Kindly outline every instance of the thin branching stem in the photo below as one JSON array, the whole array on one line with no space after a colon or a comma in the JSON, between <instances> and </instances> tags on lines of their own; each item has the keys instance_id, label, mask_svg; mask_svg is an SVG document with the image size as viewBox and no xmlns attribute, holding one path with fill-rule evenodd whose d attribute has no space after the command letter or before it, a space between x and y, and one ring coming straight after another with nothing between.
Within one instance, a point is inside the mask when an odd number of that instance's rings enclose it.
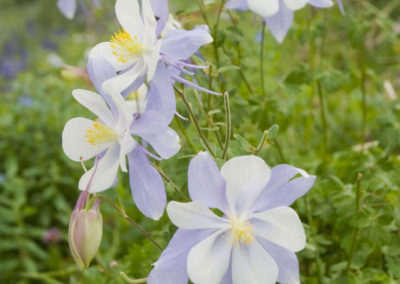
<instances>
[{"instance_id":1,"label":"thin branching stem","mask_svg":"<svg viewBox=\"0 0 400 284\"><path fill-rule=\"evenodd\" d=\"M161 167L158 166L154 164L153 165L157 170L166 182L172 186L177 194L181 196L184 201L189 202L190 200L183 194L179 188L164 172Z\"/></svg>"},{"instance_id":2,"label":"thin branching stem","mask_svg":"<svg viewBox=\"0 0 400 284\"><path fill-rule=\"evenodd\" d=\"M264 74L264 54L265 36L265 23L262 19L261 24L262 25L261 32L261 38L260 55L259 59L260 71L260 80L262 93L265 98L266 92L265 93Z\"/></svg>"},{"instance_id":3,"label":"thin branching stem","mask_svg":"<svg viewBox=\"0 0 400 284\"><path fill-rule=\"evenodd\" d=\"M127 215L124 208L118 205L113 201L111 199L104 195L97 194L96 196L106 201L116 210L119 215L125 219L134 226L148 239L157 247L162 251L163 249L152 237L146 230L137 223Z\"/></svg>"},{"instance_id":4,"label":"thin branching stem","mask_svg":"<svg viewBox=\"0 0 400 284\"><path fill-rule=\"evenodd\" d=\"M175 121L180 131L184 137L189 146L193 150L197 153L198 151L197 147L195 146L189 137L182 123L178 117L175 117Z\"/></svg>"},{"instance_id":5,"label":"thin branching stem","mask_svg":"<svg viewBox=\"0 0 400 284\"><path fill-rule=\"evenodd\" d=\"M147 278L135 279L133 279L127 276L126 273L121 271L120 274L121 278L127 283L136 284L145 283L147 282Z\"/></svg>"},{"instance_id":6,"label":"thin branching stem","mask_svg":"<svg viewBox=\"0 0 400 284\"><path fill-rule=\"evenodd\" d=\"M209 125L213 130L217 128L213 120L210 116L205 110L199 95L197 90L194 90L196 97L200 110L203 115L207 120ZM215 135L219 146L223 149L223 147L221 139L219 135L218 131L212 131Z\"/></svg>"},{"instance_id":7,"label":"thin branching stem","mask_svg":"<svg viewBox=\"0 0 400 284\"><path fill-rule=\"evenodd\" d=\"M213 150L211 148L206 138L202 132L200 127L195 116L191 106L190 104L185 97L184 93L179 90L175 87L174 86L175 91L181 98L187 107L188 110L191 118L199 135L200 138L203 142L205 146L209 152L214 158L216 157Z\"/></svg>"},{"instance_id":8,"label":"thin branching stem","mask_svg":"<svg viewBox=\"0 0 400 284\"><path fill-rule=\"evenodd\" d=\"M225 91L224 96L225 111L226 127L226 136L224 148L222 157L223 157L224 160L226 160L228 148L229 148L229 144L231 137L231 114L230 110L229 93Z\"/></svg>"},{"instance_id":9,"label":"thin branching stem","mask_svg":"<svg viewBox=\"0 0 400 284\"><path fill-rule=\"evenodd\" d=\"M347 265L346 272L349 273L351 267L352 261L356 246L359 233L359 228L355 228L352 238L352 240L350 250L349 257ZM361 207L361 185L362 175L360 172L357 177L356 186L356 210L359 211L360 211Z\"/></svg>"},{"instance_id":10,"label":"thin branching stem","mask_svg":"<svg viewBox=\"0 0 400 284\"><path fill-rule=\"evenodd\" d=\"M261 151L265 144L268 136L268 132L269 131L265 130L262 137L260 142L256 149L254 150L254 154L256 155Z\"/></svg>"}]
</instances>

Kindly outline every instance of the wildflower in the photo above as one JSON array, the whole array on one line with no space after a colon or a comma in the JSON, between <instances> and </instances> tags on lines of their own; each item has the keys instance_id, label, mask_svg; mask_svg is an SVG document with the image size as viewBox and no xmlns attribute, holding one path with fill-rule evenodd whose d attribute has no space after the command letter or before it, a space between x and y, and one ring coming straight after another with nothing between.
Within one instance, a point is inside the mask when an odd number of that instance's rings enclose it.
<instances>
[{"instance_id":1,"label":"wildflower","mask_svg":"<svg viewBox=\"0 0 400 284\"><path fill-rule=\"evenodd\" d=\"M168 17L168 7L166 1L156 1L142 0L142 9L140 9L138 0L117 0L115 8L117 18L123 28L113 35L109 42L104 42L97 45L92 49L89 55L89 60L94 60L97 56L106 59L111 65L116 76L104 82L104 86L111 83L125 96L136 90L147 79L150 88L148 109L153 109L160 113L170 123L175 113L176 103L172 84L175 80L201 90L215 93L202 88L191 82L179 77L179 73L194 74L184 68L204 68L208 66L198 66L186 62L202 45L212 42L212 38L205 27L197 27L190 31L171 28L171 24L167 25Z\"/></svg>"},{"instance_id":2,"label":"wildflower","mask_svg":"<svg viewBox=\"0 0 400 284\"><path fill-rule=\"evenodd\" d=\"M58 228L56 227L52 227L44 232L43 237L44 242L48 244L54 244L59 242L61 238L61 234Z\"/></svg>"},{"instance_id":3,"label":"wildflower","mask_svg":"<svg viewBox=\"0 0 400 284\"><path fill-rule=\"evenodd\" d=\"M301 9L308 4L320 8L327 8L332 6L333 4L332 0L273 0L269 1L259 0L231 0L226 3L226 8L240 10L251 10L262 17L270 31L278 42L282 42L292 24L294 16L294 11ZM337 1L343 14L343 6L341 0Z\"/></svg>"},{"instance_id":4,"label":"wildflower","mask_svg":"<svg viewBox=\"0 0 400 284\"><path fill-rule=\"evenodd\" d=\"M170 128L161 115L151 109L139 115L135 114L121 95L113 89L102 91L103 96L86 90L74 90L73 95L76 100L95 114L99 118L92 120L80 117L74 118L67 122L63 131L63 148L65 153L71 160L80 162L88 160L96 156L100 158L98 163L97 174L92 183L90 189L91 193L103 191L111 187L115 182L119 167L123 172L127 172L126 157L128 157L130 183L133 197L138 208L147 216L156 220L162 215L166 201L166 197L163 182L157 170L153 168L146 154L154 156L138 143L131 135L135 135L141 137L146 142L163 158L169 158L177 153L180 148L178 135ZM94 167L82 176L79 182L79 189L84 190L87 186L94 169Z\"/></svg>"},{"instance_id":5,"label":"wildflower","mask_svg":"<svg viewBox=\"0 0 400 284\"><path fill-rule=\"evenodd\" d=\"M201 284L220 283L260 283L265 284L278 282L283 283L299 283L299 269L296 253L305 247L305 233L297 213L289 207L297 198L305 194L314 183L315 177L309 175L304 171L288 165L278 165L271 170L262 159L255 156L244 156L234 158L225 163L220 171L208 153L200 153L189 164L188 181L189 193L193 201L188 203L170 202L167 209L168 214L173 223L179 227L166 249L162 254L148 278L148 284L173 284L187 283L188 277L192 282ZM217 208L222 214L216 215L210 208ZM302 177L296 177L299 173Z\"/></svg>"}]
</instances>

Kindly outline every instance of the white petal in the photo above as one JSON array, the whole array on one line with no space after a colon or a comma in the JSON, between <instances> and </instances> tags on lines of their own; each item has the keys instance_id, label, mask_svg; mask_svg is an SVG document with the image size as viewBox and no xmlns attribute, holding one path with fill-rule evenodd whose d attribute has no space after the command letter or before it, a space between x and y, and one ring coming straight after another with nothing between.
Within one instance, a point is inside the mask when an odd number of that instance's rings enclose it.
<instances>
[{"instance_id":1,"label":"white petal","mask_svg":"<svg viewBox=\"0 0 400 284\"><path fill-rule=\"evenodd\" d=\"M143 36L143 24L140 11L139 6L138 0L117 0L115 8L117 18L122 27L130 34L132 38L136 35L141 40Z\"/></svg>"},{"instance_id":2,"label":"white petal","mask_svg":"<svg viewBox=\"0 0 400 284\"><path fill-rule=\"evenodd\" d=\"M232 276L233 284L246 284L250 283L259 284L275 284L278 277L278 267L273 259L256 240L248 246L244 246L237 244L233 247L232 258Z\"/></svg>"},{"instance_id":3,"label":"white petal","mask_svg":"<svg viewBox=\"0 0 400 284\"><path fill-rule=\"evenodd\" d=\"M296 212L289 207L279 207L259 213L253 215L250 221L254 230L254 234L258 237L262 237L269 241L273 242L294 252L302 250L305 246L306 242L306 238L303 226Z\"/></svg>"},{"instance_id":4,"label":"white petal","mask_svg":"<svg viewBox=\"0 0 400 284\"><path fill-rule=\"evenodd\" d=\"M144 60L147 62L145 63L147 66L147 80L150 81L151 81L155 73L158 63L158 62L160 59L161 40L158 40L153 48L151 53L147 54L144 55Z\"/></svg>"},{"instance_id":5,"label":"white petal","mask_svg":"<svg viewBox=\"0 0 400 284\"><path fill-rule=\"evenodd\" d=\"M115 124L115 120L110 110L104 100L101 96L93 92L81 89L77 89L72 92L74 97L77 101L88 109L92 112L107 125L113 127Z\"/></svg>"},{"instance_id":6,"label":"white petal","mask_svg":"<svg viewBox=\"0 0 400 284\"><path fill-rule=\"evenodd\" d=\"M102 87L104 92L111 94L116 93L120 93L125 90L138 78L142 76L146 71L146 66L145 66L142 58L139 58L133 67L121 74L104 82Z\"/></svg>"},{"instance_id":7,"label":"white petal","mask_svg":"<svg viewBox=\"0 0 400 284\"><path fill-rule=\"evenodd\" d=\"M156 38L156 34L157 22L153 11L149 0L142 0L142 6L143 14L144 26L145 32L144 37L149 37L154 39Z\"/></svg>"},{"instance_id":8,"label":"white petal","mask_svg":"<svg viewBox=\"0 0 400 284\"><path fill-rule=\"evenodd\" d=\"M74 118L68 121L65 126L62 135L62 146L65 153L71 160L76 161L84 161L89 159L95 156L100 153L108 146L107 144L93 145L89 144L85 136L86 132L93 123L93 121L88 119L79 117L80 118Z\"/></svg>"},{"instance_id":9,"label":"white petal","mask_svg":"<svg viewBox=\"0 0 400 284\"><path fill-rule=\"evenodd\" d=\"M128 131L121 140L120 143L121 148L120 155L120 165L121 169L123 172L127 172L126 159L126 155L130 153L133 149L134 150L137 145L137 143L132 137Z\"/></svg>"},{"instance_id":10,"label":"white petal","mask_svg":"<svg viewBox=\"0 0 400 284\"><path fill-rule=\"evenodd\" d=\"M130 59L129 58L128 62L124 63L119 61L117 56L113 54L113 49L111 46L110 42L103 42L98 44L93 48L92 49L89 54L89 58L101 57L108 61L113 67L115 72L117 72L126 69L135 62ZM118 75L115 73L115 77L116 76Z\"/></svg>"},{"instance_id":11,"label":"white petal","mask_svg":"<svg viewBox=\"0 0 400 284\"><path fill-rule=\"evenodd\" d=\"M120 93L112 92L112 90L108 90L110 92L107 92L110 96L117 110L118 116L118 120L116 124L116 131L120 133L128 130L133 120L133 113L127 102L122 96ZM105 90L107 91L107 87Z\"/></svg>"},{"instance_id":12,"label":"white petal","mask_svg":"<svg viewBox=\"0 0 400 284\"><path fill-rule=\"evenodd\" d=\"M187 260L187 269L191 281L197 284L219 284L228 269L229 265L232 246L230 239L226 237L223 230L219 230L219 231L208 237L199 243L190 250Z\"/></svg>"},{"instance_id":13,"label":"white petal","mask_svg":"<svg viewBox=\"0 0 400 284\"><path fill-rule=\"evenodd\" d=\"M254 156L240 156L232 159L225 163L221 169L221 173L226 181L227 198L230 208L232 214L241 215L246 214L260 194L268 182L270 178L271 171L268 165L261 158Z\"/></svg>"},{"instance_id":14,"label":"white petal","mask_svg":"<svg viewBox=\"0 0 400 284\"><path fill-rule=\"evenodd\" d=\"M291 10L297 10L302 8L310 1L308 0L283 0L288 8Z\"/></svg>"},{"instance_id":15,"label":"white petal","mask_svg":"<svg viewBox=\"0 0 400 284\"><path fill-rule=\"evenodd\" d=\"M187 203L184 203L172 201L167 205L167 212L169 217L174 224L180 228L185 229L191 230L196 229L200 229L221 228L225 226L229 226L229 221L225 219L221 218L216 215L208 208L199 201L195 201Z\"/></svg>"},{"instance_id":16,"label":"white petal","mask_svg":"<svg viewBox=\"0 0 400 284\"><path fill-rule=\"evenodd\" d=\"M263 17L268 17L273 15L278 12L279 8L279 1L277 0L247 0L250 11L251 10Z\"/></svg>"},{"instance_id":17,"label":"white petal","mask_svg":"<svg viewBox=\"0 0 400 284\"><path fill-rule=\"evenodd\" d=\"M93 175L92 180L90 184L89 192L94 193L100 192L105 190L111 187L114 183L116 179L119 165L119 159L120 147L118 143L113 143L108 149L105 155L98 161L97 170L96 165L86 173L82 176L79 182L79 189L84 191L88 185ZM95 171L94 177L93 174L94 172Z\"/></svg>"}]
</instances>

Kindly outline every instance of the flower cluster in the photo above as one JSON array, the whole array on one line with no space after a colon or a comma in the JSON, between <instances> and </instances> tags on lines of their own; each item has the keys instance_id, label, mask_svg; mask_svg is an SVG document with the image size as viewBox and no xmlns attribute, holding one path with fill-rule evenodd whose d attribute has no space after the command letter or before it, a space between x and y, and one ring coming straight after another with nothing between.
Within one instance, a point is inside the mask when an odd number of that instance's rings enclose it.
<instances>
[{"instance_id":1,"label":"flower cluster","mask_svg":"<svg viewBox=\"0 0 400 284\"><path fill-rule=\"evenodd\" d=\"M128 173L133 198L137 207L145 216L157 220L162 216L167 203L167 198L163 181L158 168L152 164L151 159L159 160L168 159L175 155L181 148L179 135L169 126L176 113L176 102L174 88L176 82L210 94L220 94L201 87L185 77L194 75L193 70L208 68L194 64L189 58L197 53L200 47L213 41L207 26L197 26L191 30L185 30L169 13L167 0L116 0L115 10L121 29L110 37L110 41L97 44L89 53L87 68L88 74L97 92L79 89L73 91L73 98L93 113L94 119L79 117L71 119L66 123L62 136L62 145L65 153L71 160L82 163L86 172L80 178L78 189L83 190L71 218L69 237L72 254L81 268L87 267L97 251L101 240L102 222L98 199L89 200L89 194L96 194L116 185L119 170ZM168 217L179 228L153 268L147 280L151 284L183 284L190 280L199 284L218 283L299 283L299 266L295 252L303 250L306 240L302 224L296 212L289 206L311 188L316 178L291 165L279 165L271 168L258 156L244 156L232 158L224 164L220 170L208 152L202 152L192 159L188 173L188 188L192 202L183 203L172 201L167 206ZM308 4L319 7L328 7L334 4L331 0L270 0L229 0L225 7L232 9L252 10L261 15L278 41L282 41L292 23L294 11ZM69 19L74 15L76 1L58 0L59 7ZM94 158L95 162L93 167L87 171L83 163Z\"/></svg>"},{"instance_id":2,"label":"flower cluster","mask_svg":"<svg viewBox=\"0 0 400 284\"><path fill-rule=\"evenodd\" d=\"M293 22L294 12L302 8L308 4L318 8L327 8L332 6L333 4L332 0L272 0L268 1L262 0L229 0L226 5L226 9L234 9L243 11L246 10L250 10L262 17L272 34L278 42L282 42ZM343 6L341 0L337 0L340 8L343 14Z\"/></svg>"}]
</instances>

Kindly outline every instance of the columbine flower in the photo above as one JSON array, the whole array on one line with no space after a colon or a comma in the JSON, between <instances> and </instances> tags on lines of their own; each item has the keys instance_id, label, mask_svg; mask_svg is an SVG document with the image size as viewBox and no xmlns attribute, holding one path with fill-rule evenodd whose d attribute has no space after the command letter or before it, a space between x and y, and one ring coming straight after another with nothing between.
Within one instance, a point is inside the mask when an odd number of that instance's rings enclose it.
<instances>
[{"instance_id":1,"label":"columbine flower","mask_svg":"<svg viewBox=\"0 0 400 284\"><path fill-rule=\"evenodd\" d=\"M99 192L107 189L113 185L116 179L119 166L123 172L127 172L126 156L128 156L130 183L133 197L138 208L147 216L156 220L162 215L166 201L166 196L163 182L157 170L153 168L146 155L150 153L133 139L132 134L140 137L151 145L156 152L163 158L169 158L178 152L180 148L178 136L168 125L160 114L152 110L147 111L140 115L135 115L121 95L112 89L101 92L106 99L95 93L84 90L74 90L73 95L76 100L95 114L98 118L94 120L79 117L71 119L65 126L63 133L63 149L67 156L74 161L86 161L96 156L100 157L97 169L97 173L90 187L90 192ZM79 182L79 189L84 190L87 186L94 169L94 167L82 176Z\"/></svg>"},{"instance_id":2,"label":"columbine flower","mask_svg":"<svg viewBox=\"0 0 400 284\"><path fill-rule=\"evenodd\" d=\"M225 283L259 283L265 284L279 282L284 284L291 283L299 283L299 270L296 252L305 247L305 234L300 220L295 211L288 207L299 197L305 194L314 183L315 177L309 175L304 171L288 165L278 165L271 170L262 159L255 156L236 157L225 163L220 171L208 153L200 153L189 164L188 181L189 193L193 201L189 203L170 202L166 210L170 218L179 228L148 277L148 284L186 284L189 277L192 282L200 284ZM210 208L215 208L222 212L218 217ZM302 176L294 179L298 174Z\"/></svg>"},{"instance_id":3,"label":"columbine flower","mask_svg":"<svg viewBox=\"0 0 400 284\"><path fill-rule=\"evenodd\" d=\"M127 103L132 113L136 113L140 114L144 113L145 110L147 105L148 97L148 88L144 83L142 86L137 89L137 90L130 93L126 98Z\"/></svg>"},{"instance_id":4,"label":"columbine flower","mask_svg":"<svg viewBox=\"0 0 400 284\"><path fill-rule=\"evenodd\" d=\"M186 62L202 45L212 42L212 38L205 27L197 27L190 31L173 29L164 34L163 30L171 28L166 25L168 17L168 6L166 0L142 0L142 9L140 9L138 0L117 0L115 8L117 18L123 28L113 36L109 42L100 43L93 48L89 55L89 60L98 57L104 58L112 65L114 72L119 75L107 81L103 85L112 84L125 96L134 91L147 79L150 85L149 108L157 111L162 114L166 121L170 122L175 114L176 103L172 85L174 80L181 82L203 91L208 91L178 76L181 71L187 74L194 74L184 68L203 68L207 66L197 66ZM173 67L179 71L171 70L168 66Z\"/></svg>"},{"instance_id":5,"label":"columbine flower","mask_svg":"<svg viewBox=\"0 0 400 284\"><path fill-rule=\"evenodd\" d=\"M251 10L262 17L270 31L278 42L282 42L292 24L294 15L294 11L301 9L307 4L309 4L319 8L327 8L332 6L333 4L332 0L271 0L267 1L263 0L231 0L226 3L226 8L240 10ZM341 0L337 0L342 13L343 11Z\"/></svg>"},{"instance_id":6,"label":"columbine flower","mask_svg":"<svg viewBox=\"0 0 400 284\"><path fill-rule=\"evenodd\" d=\"M58 0L57 5L59 9L66 18L70 19L74 18L77 6L77 0ZM100 0L92 0L93 5L97 8L100 6ZM80 1L81 5L85 5L81 0Z\"/></svg>"}]
</instances>

